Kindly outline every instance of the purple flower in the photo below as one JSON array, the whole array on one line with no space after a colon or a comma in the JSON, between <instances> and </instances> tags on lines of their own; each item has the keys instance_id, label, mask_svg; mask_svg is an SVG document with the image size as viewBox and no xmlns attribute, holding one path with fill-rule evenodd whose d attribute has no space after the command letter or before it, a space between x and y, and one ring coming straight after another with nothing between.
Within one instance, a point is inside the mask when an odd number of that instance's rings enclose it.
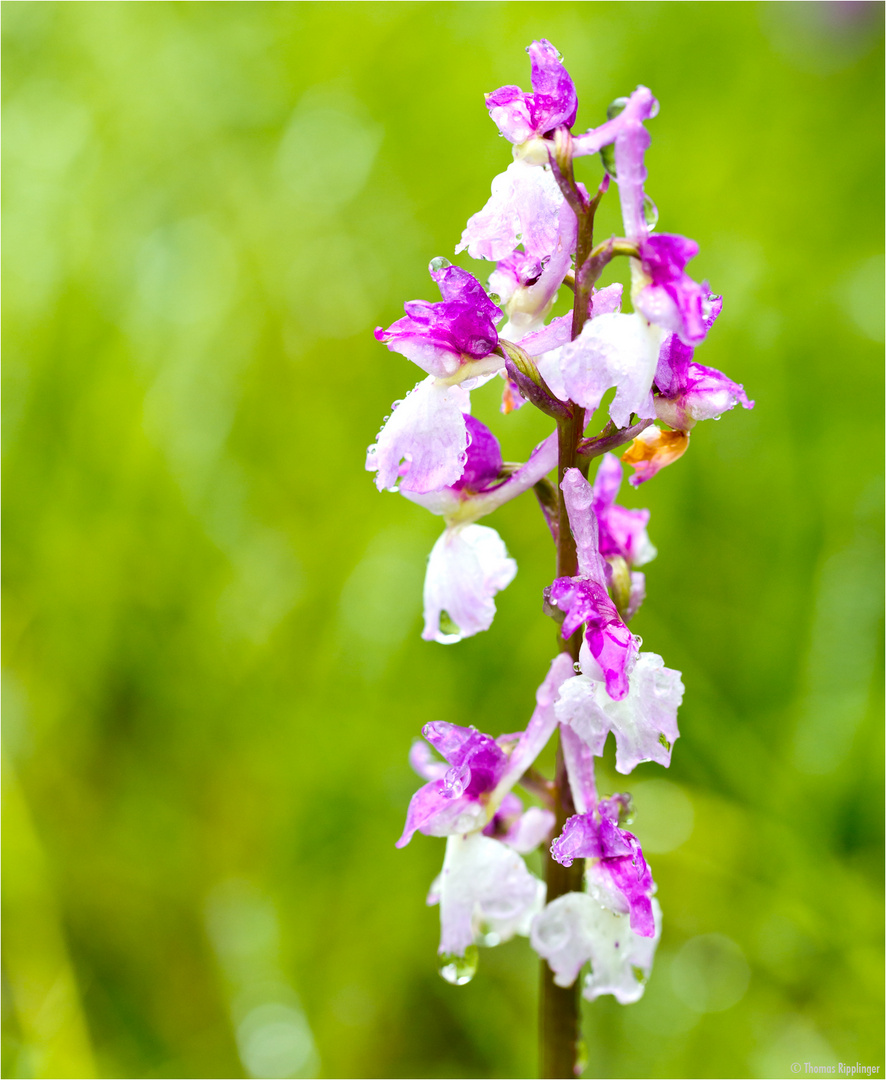
<instances>
[{"instance_id":1,"label":"purple flower","mask_svg":"<svg viewBox=\"0 0 886 1080\"><path fill-rule=\"evenodd\" d=\"M385 330L378 326L374 335L392 350L402 354L435 377L449 379L466 366L465 378L498 370L502 365L497 356L482 366L475 363L490 356L499 341L495 325L503 313L489 298L478 281L468 272L456 266L448 265L436 268L433 262L429 271L439 287L443 298L441 302L411 301L405 304L406 315Z\"/></svg>"},{"instance_id":2,"label":"purple flower","mask_svg":"<svg viewBox=\"0 0 886 1080\"><path fill-rule=\"evenodd\" d=\"M569 892L550 902L532 922L530 938L533 949L548 962L557 985L567 987L572 985L585 962L590 961L593 969L585 978L583 996L591 1001L603 994L613 994L622 1005L638 1001L644 991L646 978L650 972L661 929L661 911L656 899L651 900L654 928L653 937L640 936L633 931L627 916L615 912L587 893Z\"/></svg>"},{"instance_id":3,"label":"purple flower","mask_svg":"<svg viewBox=\"0 0 886 1080\"><path fill-rule=\"evenodd\" d=\"M747 409L753 408L755 402L749 401L742 387L717 370L693 363L694 349L688 346L675 334L670 334L665 340L660 351L655 378L656 390L655 405L657 417L673 428L688 432L698 420L717 418L740 403ZM705 327L710 328L722 308L722 298L710 296L705 299Z\"/></svg>"},{"instance_id":4,"label":"purple flower","mask_svg":"<svg viewBox=\"0 0 886 1080\"><path fill-rule=\"evenodd\" d=\"M593 486L592 506L598 520L600 553L605 558L622 557L629 567L641 566L651 561L658 554L647 536L646 527L650 515L648 510L630 510L619 505L615 502L621 483L623 470L616 456L608 452L600 462Z\"/></svg>"},{"instance_id":5,"label":"purple flower","mask_svg":"<svg viewBox=\"0 0 886 1080\"><path fill-rule=\"evenodd\" d=\"M616 176L626 237L639 247L639 266L635 264L632 296L635 309L653 324L675 333L689 345L702 341L706 332L702 309L708 290L691 279L685 272L685 266L698 252L697 243L682 236L665 234L651 236L646 216L647 198L644 187L646 178L645 153L651 141L644 122L658 113L658 103L646 87L638 87L618 114L598 128L573 139L574 155L594 153L614 142Z\"/></svg>"},{"instance_id":6,"label":"purple flower","mask_svg":"<svg viewBox=\"0 0 886 1080\"><path fill-rule=\"evenodd\" d=\"M561 125L571 127L575 121L577 110L577 95L571 78L562 65L560 55L549 41L543 39L534 42L527 48L532 64L531 80L534 93L525 93L516 86L504 86L486 96L486 104L491 117L505 137L514 144L520 144L535 136L543 135Z\"/></svg>"},{"instance_id":7,"label":"purple flower","mask_svg":"<svg viewBox=\"0 0 886 1080\"><path fill-rule=\"evenodd\" d=\"M635 292L634 305L650 322L677 335L689 346L704 340L708 329L704 315L704 307L710 290L698 284L685 273L685 266L698 252L698 244L682 236L671 234L658 234L644 239L639 243L640 258L648 283Z\"/></svg>"},{"instance_id":8,"label":"purple flower","mask_svg":"<svg viewBox=\"0 0 886 1080\"><path fill-rule=\"evenodd\" d=\"M504 797L531 764L547 742L557 723L554 708L561 687L573 674L572 664L567 654L561 654L553 660L548 673L537 693L537 704L526 730L517 736L503 736L496 740L472 727L465 728L446 722L436 722L425 725L421 732L450 766L441 776L437 764L413 750L410 756L422 775L428 776L428 782L416 792L410 803L403 834L397 842L398 847L405 847L416 830L435 836L462 834L483 829L501 806Z\"/></svg>"},{"instance_id":9,"label":"purple flower","mask_svg":"<svg viewBox=\"0 0 886 1080\"><path fill-rule=\"evenodd\" d=\"M640 936L653 937L655 930L651 902L654 883L637 838L632 834L618 827L619 807L624 802L620 796L613 799L601 801L592 812L574 815L565 822L562 833L551 845L551 853L555 860L568 867L577 858L598 860L589 869L589 876L597 890L597 899L606 906L622 914L629 913L631 929Z\"/></svg>"},{"instance_id":10,"label":"purple flower","mask_svg":"<svg viewBox=\"0 0 886 1080\"><path fill-rule=\"evenodd\" d=\"M561 688L556 708L556 715L561 724L569 725L597 757L602 755L607 735L612 731L616 742L616 769L623 774L630 773L639 762L654 761L669 767L673 742L679 737L677 714L684 690L679 671L665 668L661 657L653 653L641 652L630 670L627 693L616 700L602 680L607 671L593 671L603 667L583 644L580 659L583 673Z\"/></svg>"},{"instance_id":11,"label":"purple flower","mask_svg":"<svg viewBox=\"0 0 886 1080\"><path fill-rule=\"evenodd\" d=\"M489 279L489 287L500 296L508 319L501 331L501 337L515 341L541 325L570 267L577 236L577 219L565 200L549 169L535 167L517 160L493 181L491 197L484 208L470 219L456 251L467 248L471 257L498 260L498 266Z\"/></svg>"},{"instance_id":12,"label":"purple flower","mask_svg":"<svg viewBox=\"0 0 886 1080\"><path fill-rule=\"evenodd\" d=\"M597 519L593 509L593 492L590 485L577 469L567 469L561 486L577 550L579 572L576 576L557 578L545 593L548 602L565 613L561 633L567 639L584 623L586 629L582 649L596 672L601 672L609 697L619 701L628 694L628 674L637 652L636 640L623 622L607 591L606 565L600 554Z\"/></svg>"}]
</instances>

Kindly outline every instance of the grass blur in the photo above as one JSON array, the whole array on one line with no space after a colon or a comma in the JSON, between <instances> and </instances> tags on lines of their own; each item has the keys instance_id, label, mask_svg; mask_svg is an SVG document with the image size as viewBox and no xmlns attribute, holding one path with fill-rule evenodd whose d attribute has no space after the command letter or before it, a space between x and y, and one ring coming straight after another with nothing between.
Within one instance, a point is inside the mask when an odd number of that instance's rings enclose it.
<instances>
[{"instance_id":1,"label":"grass blur","mask_svg":"<svg viewBox=\"0 0 886 1080\"><path fill-rule=\"evenodd\" d=\"M5 265L4 1077L521 1077L535 1075L536 963L524 939L484 953L474 982L454 989L436 975L437 913L423 904L444 844L419 835L403 853L393 849L415 784L405 754L423 722L447 719L497 733L522 727L554 645L539 599L552 574L552 548L533 502L510 504L492 519L521 567L490 632L451 648L419 640L422 569L440 523L402 498L378 494L363 467L365 447L418 373L371 338L411 298L436 298L425 266L451 249L510 154L487 117L481 94L507 82L528 86L527 43L546 36L563 52L580 94L579 129L602 122L608 102L645 82L662 102L647 160L662 231L685 232L702 245L692 271L725 295L724 313L698 359L742 382L758 406L698 427L686 457L624 501L652 509L650 533L659 550L635 630L687 683L672 769L643 765L626 781L610 771L603 790L631 790L665 915L664 937L645 999L626 1009L608 999L586 1009L590 1077L789 1077L791 1062L883 1064L881 696L882 5L869 3L4 3ZM491 386L474 401L514 460L547 431L529 409L503 419ZM617 229L616 199L608 197L598 235ZM601 166L585 161L581 174L596 184Z\"/></svg>"}]
</instances>

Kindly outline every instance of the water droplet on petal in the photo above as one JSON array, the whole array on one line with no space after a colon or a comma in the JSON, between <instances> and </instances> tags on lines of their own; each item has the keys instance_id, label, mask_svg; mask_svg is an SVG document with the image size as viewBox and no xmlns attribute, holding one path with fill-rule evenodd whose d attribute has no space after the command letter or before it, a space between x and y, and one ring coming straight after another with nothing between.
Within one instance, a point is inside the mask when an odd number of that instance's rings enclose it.
<instances>
[{"instance_id":1,"label":"water droplet on petal","mask_svg":"<svg viewBox=\"0 0 886 1080\"><path fill-rule=\"evenodd\" d=\"M644 217L647 227L651 232L656 227L659 217L658 208L650 196L644 193L644 198L643 209Z\"/></svg>"},{"instance_id":2,"label":"water droplet on petal","mask_svg":"<svg viewBox=\"0 0 886 1080\"><path fill-rule=\"evenodd\" d=\"M497 306L501 306L502 301L500 295L494 292L490 292L487 294L492 303Z\"/></svg>"},{"instance_id":3,"label":"water droplet on petal","mask_svg":"<svg viewBox=\"0 0 886 1080\"><path fill-rule=\"evenodd\" d=\"M453 265L451 261L441 256L439 256L432 259L429 265L429 269L432 274L437 273Z\"/></svg>"},{"instance_id":4,"label":"water droplet on petal","mask_svg":"<svg viewBox=\"0 0 886 1080\"><path fill-rule=\"evenodd\" d=\"M573 668L576 674L580 674L582 670L581 665L577 660L573 665Z\"/></svg>"},{"instance_id":5,"label":"water droplet on petal","mask_svg":"<svg viewBox=\"0 0 886 1080\"><path fill-rule=\"evenodd\" d=\"M619 97L614 99L607 108L607 119L612 120L624 110L628 103L629 99L626 97Z\"/></svg>"},{"instance_id":6,"label":"water droplet on petal","mask_svg":"<svg viewBox=\"0 0 886 1080\"><path fill-rule=\"evenodd\" d=\"M667 739L664 733L660 733L658 739L659 743L666 749L666 751L670 752L672 744Z\"/></svg>"},{"instance_id":7,"label":"water droplet on petal","mask_svg":"<svg viewBox=\"0 0 886 1080\"><path fill-rule=\"evenodd\" d=\"M467 984L475 975L478 967L479 957L477 945L469 945L462 956L451 954L441 954L438 959L438 970L443 979L453 985L459 986Z\"/></svg>"},{"instance_id":8,"label":"water droplet on petal","mask_svg":"<svg viewBox=\"0 0 886 1080\"><path fill-rule=\"evenodd\" d=\"M448 635L460 635L461 632L459 627L452 619L446 610L442 610L439 616L438 627L441 634Z\"/></svg>"},{"instance_id":9,"label":"water droplet on petal","mask_svg":"<svg viewBox=\"0 0 886 1080\"><path fill-rule=\"evenodd\" d=\"M600 149L600 157L604 167L609 176L616 180L616 171L614 145L610 144Z\"/></svg>"}]
</instances>

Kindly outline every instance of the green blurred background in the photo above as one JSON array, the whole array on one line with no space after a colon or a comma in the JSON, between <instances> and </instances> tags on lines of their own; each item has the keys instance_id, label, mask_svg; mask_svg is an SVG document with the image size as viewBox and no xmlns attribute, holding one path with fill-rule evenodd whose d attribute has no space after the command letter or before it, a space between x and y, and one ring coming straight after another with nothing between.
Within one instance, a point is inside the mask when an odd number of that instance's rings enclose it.
<instances>
[{"instance_id":1,"label":"green blurred background","mask_svg":"<svg viewBox=\"0 0 886 1080\"><path fill-rule=\"evenodd\" d=\"M371 338L412 297L435 298L426 263L451 249L510 155L484 111L482 92L528 79L527 43L546 36L562 51L580 92L579 129L602 122L608 102L645 82L662 102L647 160L662 231L686 232L702 245L693 270L725 295L724 313L699 358L743 382L758 407L697 428L684 460L623 501L652 509L651 535L659 550L636 628L688 686L671 771L643 765L625 782L605 762L603 790L634 790L639 833L659 884L665 932L645 999L626 1009L607 999L585 1010L591 1077L789 1077L791 1062L883 1064L881 694L882 5L858 3L51 3L5 2L5 656L4 1077L521 1077L534 1075L537 963L524 939L484 953L474 983L454 989L435 974L438 915L423 903L444 843L420 836L402 853L393 849L415 784L405 754L423 722L445 719L499 733L522 727L555 645L539 597L552 575L552 549L534 502L511 504L492 518L521 567L490 632L451 648L419 640L423 566L441 523L400 497L376 492L362 461L383 417L419 374ZM548 423L528 410L501 418L494 386L475 394L475 411L501 435L506 458L521 459ZM619 228L611 195L598 236ZM580 163L588 184L601 175L597 160Z\"/></svg>"}]
</instances>

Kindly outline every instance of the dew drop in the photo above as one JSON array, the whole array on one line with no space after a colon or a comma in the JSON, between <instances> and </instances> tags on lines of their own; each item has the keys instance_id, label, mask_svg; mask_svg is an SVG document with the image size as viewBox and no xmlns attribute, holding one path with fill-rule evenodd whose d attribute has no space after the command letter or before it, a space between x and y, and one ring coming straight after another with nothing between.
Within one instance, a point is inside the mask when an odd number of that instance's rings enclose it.
<instances>
[{"instance_id":1,"label":"dew drop","mask_svg":"<svg viewBox=\"0 0 886 1080\"><path fill-rule=\"evenodd\" d=\"M439 272L453 265L451 261L441 256L439 256L432 259L429 265L429 269L432 274Z\"/></svg>"},{"instance_id":2,"label":"dew drop","mask_svg":"<svg viewBox=\"0 0 886 1080\"><path fill-rule=\"evenodd\" d=\"M461 632L459 627L454 621L446 610L441 610L439 617L438 626L440 633L446 635L460 635Z\"/></svg>"},{"instance_id":3,"label":"dew drop","mask_svg":"<svg viewBox=\"0 0 886 1080\"><path fill-rule=\"evenodd\" d=\"M605 170L613 179L616 179L616 171L614 145L610 144L600 149L600 157Z\"/></svg>"},{"instance_id":4,"label":"dew drop","mask_svg":"<svg viewBox=\"0 0 886 1080\"><path fill-rule=\"evenodd\" d=\"M650 231L654 230L658 222L659 216L658 208L650 196L644 193L644 199L643 208L644 218L647 226Z\"/></svg>"},{"instance_id":5,"label":"dew drop","mask_svg":"<svg viewBox=\"0 0 886 1080\"><path fill-rule=\"evenodd\" d=\"M573 665L573 668L576 674L580 674L582 670L581 665L577 660Z\"/></svg>"},{"instance_id":6,"label":"dew drop","mask_svg":"<svg viewBox=\"0 0 886 1080\"><path fill-rule=\"evenodd\" d=\"M501 306L502 301L500 295L494 292L490 292L487 294L492 303L497 306Z\"/></svg>"},{"instance_id":7,"label":"dew drop","mask_svg":"<svg viewBox=\"0 0 886 1080\"><path fill-rule=\"evenodd\" d=\"M607 108L607 119L612 120L624 110L628 103L629 99L626 97L619 97L614 99Z\"/></svg>"},{"instance_id":8,"label":"dew drop","mask_svg":"<svg viewBox=\"0 0 886 1080\"><path fill-rule=\"evenodd\" d=\"M667 739L664 733L660 733L658 739L659 743L666 749L666 751L670 752L672 744Z\"/></svg>"},{"instance_id":9,"label":"dew drop","mask_svg":"<svg viewBox=\"0 0 886 1080\"><path fill-rule=\"evenodd\" d=\"M449 983L457 986L464 985L471 981L477 970L479 958L477 945L469 945L462 956L451 954L441 954L438 959L438 969L442 978Z\"/></svg>"}]
</instances>

